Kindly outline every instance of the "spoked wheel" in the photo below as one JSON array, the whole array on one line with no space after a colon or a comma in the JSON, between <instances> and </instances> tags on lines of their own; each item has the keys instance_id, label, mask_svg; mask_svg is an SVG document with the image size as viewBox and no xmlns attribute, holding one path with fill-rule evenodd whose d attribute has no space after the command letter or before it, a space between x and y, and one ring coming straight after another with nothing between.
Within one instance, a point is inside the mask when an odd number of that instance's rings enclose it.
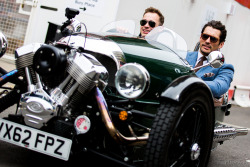
<instances>
[{"instance_id":1,"label":"spoked wheel","mask_svg":"<svg viewBox=\"0 0 250 167\"><path fill-rule=\"evenodd\" d=\"M214 120L214 116L213 112L212 103L209 96L203 90L198 90L188 95L184 101L180 104L167 102L161 104L158 112L153 124L150 134L146 149L145 158L145 166L163 167L168 166L174 167L187 166L197 167L206 166L210 155L211 147L213 139Z\"/></svg>"}]
</instances>

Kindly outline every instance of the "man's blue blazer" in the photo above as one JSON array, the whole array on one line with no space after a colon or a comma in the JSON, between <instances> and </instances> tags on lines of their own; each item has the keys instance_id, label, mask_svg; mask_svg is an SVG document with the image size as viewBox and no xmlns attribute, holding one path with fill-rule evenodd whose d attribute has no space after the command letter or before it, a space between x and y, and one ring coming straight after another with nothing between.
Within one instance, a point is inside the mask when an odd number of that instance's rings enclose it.
<instances>
[{"instance_id":1,"label":"man's blue blazer","mask_svg":"<svg viewBox=\"0 0 250 167\"><path fill-rule=\"evenodd\" d=\"M210 88L214 97L218 98L222 95L227 92L230 87L231 81L232 83L234 73L234 69L233 65L224 63L220 68L214 68L210 66L204 67L200 69L196 72L196 75L206 82L206 83ZM198 54L197 50L196 52L188 52L186 59L193 68L195 66L198 55ZM206 77L203 75L207 73L212 73L215 75L211 77Z\"/></svg>"}]
</instances>

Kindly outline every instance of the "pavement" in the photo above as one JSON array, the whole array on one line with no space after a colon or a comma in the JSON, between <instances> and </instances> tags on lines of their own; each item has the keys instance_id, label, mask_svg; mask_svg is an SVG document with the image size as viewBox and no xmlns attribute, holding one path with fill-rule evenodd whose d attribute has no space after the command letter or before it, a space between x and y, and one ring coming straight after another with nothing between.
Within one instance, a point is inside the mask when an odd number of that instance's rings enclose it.
<instances>
[{"instance_id":1,"label":"pavement","mask_svg":"<svg viewBox=\"0 0 250 167\"><path fill-rule=\"evenodd\" d=\"M15 69L15 62L14 55L4 55L4 56L0 58L0 67L4 69L6 71L10 71ZM14 85L10 83L7 83L3 86L10 87L14 87Z\"/></svg>"},{"instance_id":2,"label":"pavement","mask_svg":"<svg viewBox=\"0 0 250 167\"><path fill-rule=\"evenodd\" d=\"M224 122L230 125L237 127L244 127L248 129L248 134L244 136L239 136L231 140L227 141L226 141L221 145L219 145L216 149L211 152L211 154L209 162L208 167L216 167L214 166L223 167L250 167L250 120L250 107L241 107L237 105L232 105L231 111L230 115L225 117Z\"/></svg>"},{"instance_id":3,"label":"pavement","mask_svg":"<svg viewBox=\"0 0 250 167\"><path fill-rule=\"evenodd\" d=\"M0 67L1 67L7 71L11 71L11 70L15 69L15 62L14 55L4 55L4 56L0 58Z\"/></svg>"}]
</instances>

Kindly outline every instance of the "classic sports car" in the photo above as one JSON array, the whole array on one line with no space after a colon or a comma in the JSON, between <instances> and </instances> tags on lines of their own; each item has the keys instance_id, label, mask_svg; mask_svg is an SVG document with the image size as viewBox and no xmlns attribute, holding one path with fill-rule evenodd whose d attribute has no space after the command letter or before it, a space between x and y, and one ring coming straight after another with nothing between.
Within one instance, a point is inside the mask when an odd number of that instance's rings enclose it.
<instances>
[{"instance_id":1,"label":"classic sports car","mask_svg":"<svg viewBox=\"0 0 250 167\"><path fill-rule=\"evenodd\" d=\"M66 160L80 152L89 152L97 154L123 164L134 166L205 166L208 161L211 149L224 141L238 136L247 134L247 129L228 127L222 123L224 116L229 114L230 106L227 102L227 96L221 99L216 99L216 107L210 89L201 79L196 76L194 70L185 59L187 48L185 40L172 30L164 27L156 27L143 39L139 38L133 34L135 26L134 22L128 21L120 21L109 24L103 28L101 32L95 33L80 32L83 24L73 18L80 12L70 9L66 9L66 15L68 19L62 27L63 37L48 44L35 43L18 48L15 53L16 59L16 69L8 73L1 69L0 87L9 81L15 84L14 89L0 96L0 112L5 111L9 106L17 104L17 112L0 120L0 139L11 143L61 159ZM208 58L208 65L218 67L223 64L224 58L220 52L212 52Z\"/></svg>"}]
</instances>

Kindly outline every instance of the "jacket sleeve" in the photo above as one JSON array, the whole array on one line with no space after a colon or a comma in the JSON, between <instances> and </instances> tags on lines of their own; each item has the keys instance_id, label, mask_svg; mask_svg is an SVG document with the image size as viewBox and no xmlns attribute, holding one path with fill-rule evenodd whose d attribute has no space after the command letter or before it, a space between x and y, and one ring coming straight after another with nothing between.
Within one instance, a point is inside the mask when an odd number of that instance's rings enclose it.
<instances>
[{"instance_id":1,"label":"jacket sleeve","mask_svg":"<svg viewBox=\"0 0 250 167\"><path fill-rule=\"evenodd\" d=\"M234 73L234 69L233 65L229 64L223 64L222 68L221 66L216 76L213 81L205 81L206 83L210 88L214 97L219 97L225 93L227 92L230 87L231 81L232 83Z\"/></svg>"}]
</instances>

